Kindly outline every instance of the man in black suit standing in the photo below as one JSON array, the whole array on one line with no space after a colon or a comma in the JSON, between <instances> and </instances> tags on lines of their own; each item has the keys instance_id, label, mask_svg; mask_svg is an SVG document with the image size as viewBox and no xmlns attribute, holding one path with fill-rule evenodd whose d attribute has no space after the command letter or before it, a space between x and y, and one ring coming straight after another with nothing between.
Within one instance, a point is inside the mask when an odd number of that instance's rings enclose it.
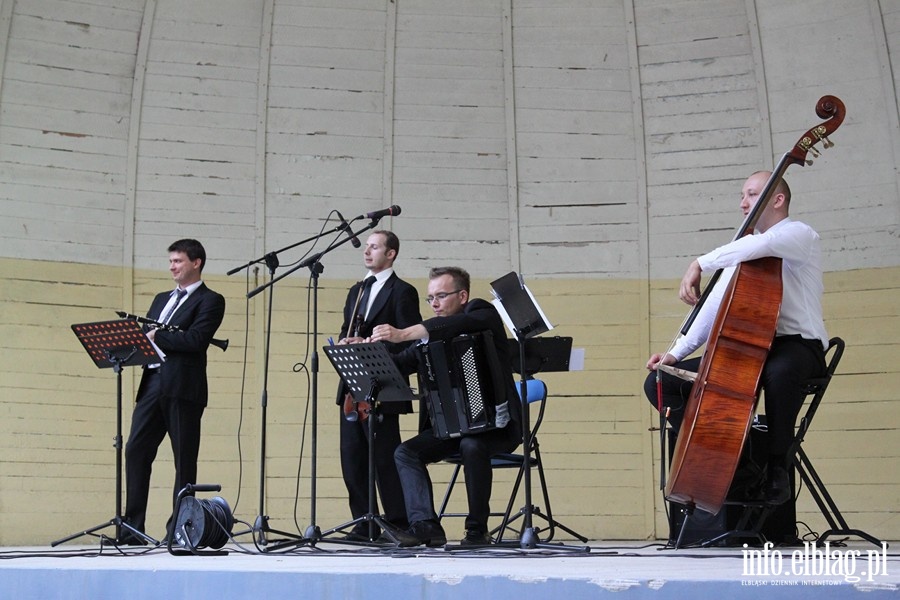
<instances>
[{"instance_id":1,"label":"man in black suit standing","mask_svg":"<svg viewBox=\"0 0 900 600\"><path fill-rule=\"evenodd\" d=\"M435 317L404 329L383 325L375 327L369 341L388 341L398 343L413 341L448 341L460 335L490 331L501 368L506 401L498 406L497 429L448 439L437 438L430 426L396 448L395 457L402 484L410 528L406 534L398 536L400 546L428 545L432 548L446 544L446 536L434 510L433 492L426 465L458 453L462 457L469 511L465 521L466 533L461 545L481 545L490 543L487 525L492 484L491 456L512 451L522 442L521 404L513 378L506 334L502 320L495 307L485 300L469 297L470 277L466 271L457 267L443 267L430 270L427 299L435 313ZM412 347L395 356L395 360L403 373L417 372L422 354L418 348ZM501 425L501 415L505 413L507 421Z\"/></svg>"},{"instance_id":2,"label":"man in black suit standing","mask_svg":"<svg viewBox=\"0 0 900 600\"><path fill-rule=\"evenodd\" d=\"M201 418L208 401L207 362L206 351L225 314L225 298L207 287L200 278L206 259L205 248L195 239L181 239L169 246L169 269L176 284L175 290L160 293L155 297L147 314L147 318L179 328L175 330L150 329L147 334L164 360L161 364L147 366L144 370L136 398L129 437L125 449L126 487L126 505L123 519L137 531L144 532L152 465L164 436L169 435L175 462L174 496L188 483L196 483L201 429ZM147 540L126 532L118 542L124 544L145 544Z\"/></svg>"},{"instance_id":3,"label":"man in black suit standing","mask_svg":"<svg viewBox=\"0 0 900 600\"><path fill-rule=\"evenodd\" d=\"M364 260L368 272L366 278L350 288L344 308L344 318L338 344L363 342L375 325L390 324L401 328L421 322L417 290L413 286L399 278L394 271L393 264L399 252L399 239L392 231L378 230L370 234L366 241ZM337 401L341 405L340 436L341 469L349 498L349 505L353 519L357 519L369 513L368 461L367 414L358 412L340 384ZM403 496L394 458L394 451L400 443L399 414L412 412L412 402L392 402L382 404L378 410L381 415L374 444L377 486L384 514L384 519L403 530L408 526ZM369 542L369 523L360 522L347 535L348 540ZM407 345L387 343L391 352L398 352ZM376 539L380 532L375 531Z\"/></svg>"}]
</instances>

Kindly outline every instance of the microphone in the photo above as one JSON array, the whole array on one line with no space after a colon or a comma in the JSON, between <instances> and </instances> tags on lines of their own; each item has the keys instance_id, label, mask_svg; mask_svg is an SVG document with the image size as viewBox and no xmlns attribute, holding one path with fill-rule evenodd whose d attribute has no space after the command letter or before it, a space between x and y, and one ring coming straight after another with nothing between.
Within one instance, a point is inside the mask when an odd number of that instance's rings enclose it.
<instances>
[{"instance_id":1,"label":"microphone","mask_svg":"<svg viewBox=\"0 0 900 600\"><path fill-rule=\"evenodd\" d=\"M361 243L357 236L353 232L348 222L347 222L339 211L335 211L341 223L340 228L345 231L350 239L350 241L354 248L361 248Z\"/></svg>"},{"instance_id":2,"label":"microphone","mask_svg":"<svg viewBox=\"0 0 900 600\"><path fill-rule=\"evenodd\" d=\"M398 216L401 212L401 208L397 205L392 205L391 207L367 213L357 218L366 218L374 220L378 220L386 216Z\"/></svg>"}]
</instances>

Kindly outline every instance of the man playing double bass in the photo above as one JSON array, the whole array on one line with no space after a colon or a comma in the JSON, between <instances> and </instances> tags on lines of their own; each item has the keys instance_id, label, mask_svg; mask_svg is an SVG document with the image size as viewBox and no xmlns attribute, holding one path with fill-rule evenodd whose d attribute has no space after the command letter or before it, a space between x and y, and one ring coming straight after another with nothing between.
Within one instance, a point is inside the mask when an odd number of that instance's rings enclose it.
<instances>
[{"instance_id":1,"label":"man playing double bass","mask_svg":"<svg viewBox=\"0 0 900 600\"><path fill-rule=\"evenodd\" d=\"M824 290L819 235L808 225L788 218L791 193L787 183L781 178L755 226L755 234L741 237L692 261L680 283L679 298L692 306L699 301L701 274L723 269L722 274L686 334L678 339L668 353L652 355L646 364L650 373L645 382L644 391L655 408L658 402L656 371L661 363L696 373L701 357L684 360L707 341L726 288L736 266L743 262L765 257L781 257L783 293L774 341L763 366L760 383L765 393L765 408L768 431L768 458L765 497L770 504L781 504L789 499L791 493L786 455L793 438L796 418L805 398L804 381L825 374L825 354L829 341L824 325L821 301ZM662 372L661 383L663 406L669 409L668 422L676 432L680 428L693 383ZM772 173L761 170L750 176L742 186L740 207L745 217L754 208Z\"/></svg>"}]
</instances>

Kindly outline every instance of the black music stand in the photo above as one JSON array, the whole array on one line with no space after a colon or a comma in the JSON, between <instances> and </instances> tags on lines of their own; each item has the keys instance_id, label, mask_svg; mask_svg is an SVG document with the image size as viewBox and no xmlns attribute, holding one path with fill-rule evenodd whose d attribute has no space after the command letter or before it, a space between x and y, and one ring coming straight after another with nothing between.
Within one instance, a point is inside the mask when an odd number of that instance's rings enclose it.
<instances>
[{"instance_id":1,"label":"black music stand","mask_svg":"<svg viewBox=\"0 0 900 600\"><path fill-rule=\"evenodd\" d=\"M531 430L529 404L527 400L526 340L550 330L551 326L524 283L524 278L513 271L490 283L494 296L507 316L504 320L515 336L519 355L520 393L522 404L523 455L524 472L523 483L525 498L525 504L519 513L523 518L523 525L518 547L524 549L532 549L539 546L553 548L565 548L582 551L590 551L589 547L564 546L559 544L541 544L532 517L536 511L532 501L531 478ZM571 337L568 344L569 350L566 354L566 370L568 370L568 357L571 351Z\"/></svg>"},{"instance_id":2,"label":"black music stand","mask_svg":"<svg viewBox=\"0 0 900 600\"><path fill-rule=\"evenodd\" d=\"M508 340L510 356L515 358L511 360L511 365L514 372L521 374L524 367L524 373L528 378L532 378L535 374L545 372L562 372L570 370L570 361L573 342L573 337L554 336L545 338L536 337L525 340L524 349L524 366L520 363L520 341L511 339Z\"/></svg>"},{"instance_id":3,"label":"black music stand","mask_svg":"<svg viewBox=\"0 0 900 600\"><path fill-rule=\"evenodd\" d=\"M555 336L546 338L533 337L524 341L524 365L520 363L521 359L519 355L520 343L516 340L508 339L512 368L514 372L520 373L524 367L524 379L533 379L536 374L543 372L559 372L570 371L569 367L573 342L573 337L568 337ZM539 507L531 507L532 516L544 519L551 528L551 533L554 527L561 529L583 542L588 542L586 537L561 523L553 517L546 495L544 500L548 502L547 515L543 513ZM524 517L528 506L524 506L515 514L510 516L508 520L502 525L498 537L502 537L503 530L518 518ZM537 441L532 441L539 461L539 445ZM541 482L546 486L546 481Z\"/></svg>"},{"instance_id":4,"label":"black music stand","mask_svg":"<svg viewBox=\"0 0 900 600\"><path fill-rule=\"evenodd\" d=\"M127 530L132 536L157 546L160 543L123 520L122 509L122 367L142 365L163 362L137 322L129 319L77 324L72 324L72 329L98 368L113 368L117 378L117 426L114 444L116 451L116 489L115 516L108 521L58 540L51 542L52 547L85 535L93 535L98 531L110 526L115 526L115 538L113 542L116 546L121 542L123 530Z\"/></svg>"},{"instance_id":5,"label":"black music stand","mask_svg":"<svg viewBox=\"0 0 900 600\"><path fill-rule=\"evenodd\" d=\"M376 471L374 449L375 431L378 419L378 405L382 402L410 401L414 395L406 379L399 371L384 344L378 342L327 346L323 350L354 399L355 403L367 402L370 407L367 430L369 505L367 514L322 533L322 537L353 527L360 523L368 523L368 542L375 542L375 525L379 526L384 534L395 543L400 542L394 533L395 527L376 513ZM348 540L334 540L344 543L355 543Z\"/></svg>"}]
</instances>

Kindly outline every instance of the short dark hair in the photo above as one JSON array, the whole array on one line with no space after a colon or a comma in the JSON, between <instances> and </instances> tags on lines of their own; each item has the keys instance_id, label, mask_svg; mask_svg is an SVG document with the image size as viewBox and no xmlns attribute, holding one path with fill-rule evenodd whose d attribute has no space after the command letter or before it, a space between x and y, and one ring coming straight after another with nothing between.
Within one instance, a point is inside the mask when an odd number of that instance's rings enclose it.
<instances>
[{"instance_id":1,"label":"short dark hair","mask_svg":"<svg viewBox=\"0 0 900 600\"><path fill-rule=\"evenodd\" d=\"M199 258L201 260L200 269L201 273L206 263L206 253L202 244L198 240L187 238L178 240L169 246L168 252L181 252L187 255L189 260L193 261Z\"/></svg>"},{"instance_id":2,"label":"short dark hair","mask_svg":"<svg viewBox=\"0 0 900 600\"><path fill-rule=\"evenodd\" d=\"M377 230L372 232L374 234L379 234L384 236L385 240L385 245L388 250L395 250L395 258L399 254L400 242L398 236L393 232L389 230Z\"/></svg>"},{"instance_id":3,"label":"short dark hair","mask_svg":"<svg viewBox=\"0 0 900 600\"><path fill-rule=\"evenodd\" d=\"M470 291L470 276L467 271L459 267L437 267L431 269L429 273L429 280L435 279L444 275L450 275L456 288L460 290L465 290L468 294Z\"/></svg>"}]
</instances>

